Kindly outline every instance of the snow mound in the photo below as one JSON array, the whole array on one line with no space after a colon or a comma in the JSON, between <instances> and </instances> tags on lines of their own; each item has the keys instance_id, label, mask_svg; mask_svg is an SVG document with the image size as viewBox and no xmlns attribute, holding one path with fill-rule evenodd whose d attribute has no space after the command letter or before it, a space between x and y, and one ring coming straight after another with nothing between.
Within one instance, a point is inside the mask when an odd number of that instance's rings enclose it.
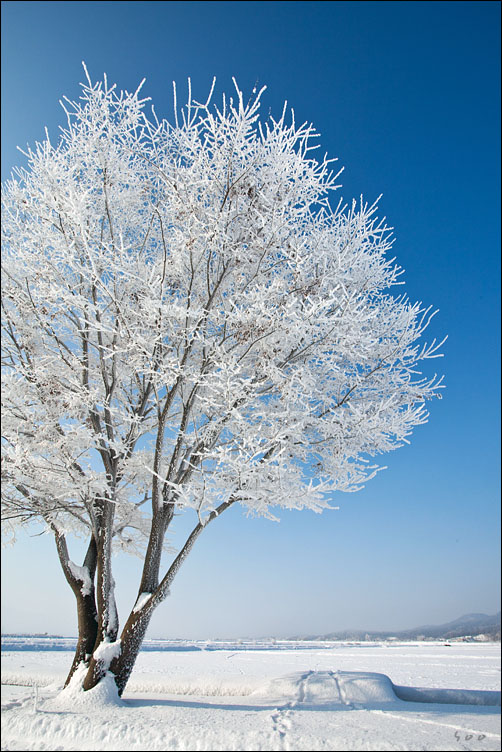
<instances>
[{"instance_id":1,"label":"snow mound","mask_svg":"<svg viewBox=\"0 0 502 752\"><path fill-rule=\"evenodd\" d=\"M378 705L398 702L391 680L384 674L364 672L318 671L310 671L305 673L299 672L273 679L252 693L256 696L266 696L292 705L315 706L342 705Z\"/></svg>"},{"instance_id":2,"label":"snow mound","mask_svg":"<svg viewBox=\"0 0 502 752\"><path fill-rule=\"evenodd\" d=\"M64 711L85 710L102 709L106 706L123 706L124 704L119 696L116 684L113 675L109 672L103 678L95 688L84 691L81 685L87 670L85 666L81 666L75 672L68 686L61 691L57 696L47 701L44 707L53 710Z\"/></svg>"},{"instance_id":3,"label":"snow mound","mask_svg":"<svg viewBox=\"0 0 502 752\"><path fill-rule=\"evenodd\" d=\"M379 673L347 672L338 672L338 680L341 695L345 704L369 705L395 703L399 700L395 693L393 683L387 675Z\"/></svg>"},{"instance_id":4,"label":"snow mound","mask_svg":"<svg viewBox=\"0 0 502 752\"><path fill-rule=\"evenodd\" d=\"M288 704L292 707L301 706L323 706L342 705L360 708L365 706L400 705L404 702L488 706L501 706L501 692L495 691L427 688L396 686L387 675L379 673L340 671L309 671L290 674L273 679L257 689L252 694L261 697L265 696L277 703Z\"/></svg>"}]
</instances>

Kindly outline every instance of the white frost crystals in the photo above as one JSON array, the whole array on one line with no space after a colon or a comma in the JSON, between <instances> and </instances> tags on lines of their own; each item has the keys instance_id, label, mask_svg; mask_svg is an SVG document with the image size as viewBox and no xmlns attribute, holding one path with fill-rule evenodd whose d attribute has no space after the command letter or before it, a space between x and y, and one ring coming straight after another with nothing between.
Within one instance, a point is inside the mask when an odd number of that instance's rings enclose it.
<instances>
[{"instance_id":1,"label":"white frost crystals","mask_svg":"<svg viewBox=\"0 0 502 752\"><path fill-rule=\"evenodd\" d=\"M270 506L323 508L326 490L355 490L377 469L367 459L397 446L427 417L423 402L438 392L439 380L416 377L418 362L438 355L436 346L421 347L416 343L428 323L428 310L388 291L399 282L400 269L385 257L392 243L388 228L375 218L376 205L331 209L328 200L337 183L327 160L312 159L313 126L287 124L285 110L278 121L258 122L260 93L245 106L241 92L218 109L189 102L178 126L148 118L139 94L118 93L106 84L84 85L81 101L67 104L68 125L56 147L47 140L29 151L29 166L5 185L3 211L4 463L13 515L44 501L44 514L58 518L67 527L87 525L89 498L106 493L111 473L105 457L116 457L114 498L131 543L142 525L136 502L161 476L182 505L210 509L232 493L254 513L267 514ZM139 437L153 435L158 428L158 445L137 450Z\"/></svg>"},{"instance_id":2,"label":"white frost crystals","mask_svg":"<svg viewBox=\"0 0 502 752\"><path fill-rule=\"evenodd\" d=\"M35 496L48 498L52 513L78 526L87 498L106 489L106 467L96 473L92 457L112 452L117 461L115 496L119 508L152 485L145 465L167 479L184 505L212 507L232 492L254 512L266 514L270 505L323 508L324 490L355 490L374 470L364 459L396 447L426 416L423 404L438 388L438 380L415 378L417 362L437 355L436 349L415 344L426 325L427 311L386 291L398 282L399 268L384 257L391 244L388 228L375 219L376 206L329 209L328 196L336 186L326 159L318 163L311 156L313 127L286 123L285 111L279 120L257 123L260 94L245 106L241 93L218 109L189 103L179 127L148 119L137 91L133 96L99 84L85 86L81 102L67 104L68 124L57 147L46 141L29 152L29 168L7 184L4 194L3 256L5 468L13 481L11 504L23 485ZM162 454L145 463L134 450L139 437L155 430L160 412L164 425ZM317 480L311 487L304 484L305 470Z\"/></svg>"}]
</instances>

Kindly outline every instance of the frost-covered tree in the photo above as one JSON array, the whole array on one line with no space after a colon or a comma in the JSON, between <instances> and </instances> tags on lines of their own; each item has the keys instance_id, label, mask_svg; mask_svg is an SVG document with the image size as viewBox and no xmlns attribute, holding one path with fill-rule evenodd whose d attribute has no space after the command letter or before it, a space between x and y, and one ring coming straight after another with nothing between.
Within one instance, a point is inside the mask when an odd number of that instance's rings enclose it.
<instances>
[{"instance_id":1,"label":"frost-covered tree","mask_svg":"<svg viewBox=\"0 0 502 752\"><path fill-rule=\"evenodd\" d=\"M313 158L316 134L309 124L296 125L293 116L259 121L260 91L246 104L240 91L217 106L192 100L180 112L175 102L173 124L145 112L146 99L88 79L79 102L64 101L68 122L55 146L48 138L27 151L27 169L17 169L3 188L2 282L3 414L2 464L4 528L39 519L54 536L62 569L77 601L79 640L69 677L89 690L111 671L121 695L130 674L155 607L165 599L177 571L205 527L232 505L240 504L251 513L273 518L275 508L324 510L334 491L355 491L379 469L371 458L400 446L414 427L427 421L425 401L439 394L440 379L421 376L420 361L438 356L438 344L418 344L432 312L390 290L400 283L401 269L386 255L392 243L389 228L375 218L376 205L330 206L330 196L337 183L329 160ZM115 606L111 556L115 545L143 553L137 600L121 631ZM165 572L160 569L167 531L176 512L195 516L193 530ZM87 536L88 549L81 566L71 561L66 538L74 533Z\"/></svg>"}]
</instances>

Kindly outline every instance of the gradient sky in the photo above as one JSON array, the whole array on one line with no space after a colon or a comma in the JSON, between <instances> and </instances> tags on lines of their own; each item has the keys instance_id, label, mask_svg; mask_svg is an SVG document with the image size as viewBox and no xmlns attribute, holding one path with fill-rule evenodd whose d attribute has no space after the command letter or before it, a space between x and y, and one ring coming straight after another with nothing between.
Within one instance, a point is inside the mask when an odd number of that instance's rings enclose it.
<instances>
[{"instance_id":1,"label":"gradient sky","mask_svg":"<svg viewBox=\"0 0 502 752\"><path fill-rule=\"evenodd\" d=\"M397 260L405 270L406 290L411 298L439 308L428 338L448 336L443 359L429 362L446 377L442 401L431 404L429 424L416 429L410 444L382 458L387 468L358 493L335 495L339 511L282 513L280 524L249 518L233 507L206 529L173 584L172 595L156 612L147 636L201 638L318 634L347 628L397 629L447 621L469 612L493 613L499 609L500 377L499 260L500 238L500 2L158 2L2 2L2 180L25 159L15 148L43 139L45 125L53 137L65 120L58 99L78 97L84 59L94 81L105 74L122 89L134 90L145 76L144 95L152 97L158 116L172 117L172 80L181 93L190 75L194 96L204 101L214 75L219 92L231 90L234 75L246 95L257 82L268 87L262 100L262 115L279 114L286 98L298 121L310 120L321 134L322 149L345 166L339 194L348 200L361 194L371 202L382 193L379 213L395 228ZM37 536L35 530L2 552L2 630L76 634L75 600L60 570L52 535ZM123 621L134 601L139 580L139 560L120 556L116 562L118 606Z\"/></svg>"}]
</instances>

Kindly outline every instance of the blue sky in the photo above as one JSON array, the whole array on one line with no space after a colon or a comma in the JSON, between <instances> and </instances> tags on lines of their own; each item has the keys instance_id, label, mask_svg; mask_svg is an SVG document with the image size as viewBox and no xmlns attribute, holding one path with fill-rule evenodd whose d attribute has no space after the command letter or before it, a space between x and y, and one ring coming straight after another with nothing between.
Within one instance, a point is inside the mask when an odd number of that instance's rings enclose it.
<instances>
[{"instance_id":1,"label":"blue sky","mask_svg":"<svg viewBox=\"0 0 502 752\"><path fill-rule=\"evenodd\" d=\"M245 93L266 84L262 112L279 114L286 98L299 121L310 120L321 134L322 149L345 166L340 193L347 201L362 194L370 202L383 193L379 211L395 229L394 252L405 273L408 296L439 308L428 337L447 338L443 359L430 362L445 376L444 400L432 403L429 423L416 430L409 445L382 458L388 467L358 493L335 496L340 511L283 513L280 524L245 517L239 509L231 509L204 532L150 626L149 636L198 638L322 633L346 628L397 629L446 621L470 611L493 613L500 608L500 501L500 6L499 2L157 2L2 2L2 180L25 158L15 148L43 139L45 125L53 135L65 120L58 99L78 97L84 59L93 80L105 73L121 88L132 90L146 76L144 95L152 97L158 114L171 118L173 79L181 91L190 75L195 98L205 98L215 75L219 92L231 90L234 75ZM16 547L4 549L2 573L2 631L76 632L73 597L60 571L52 538L22 535ZM119 607L123 620L134 599L139 578L139 561L119 556L116 573Z\"/></svg>"}]
</instances>

